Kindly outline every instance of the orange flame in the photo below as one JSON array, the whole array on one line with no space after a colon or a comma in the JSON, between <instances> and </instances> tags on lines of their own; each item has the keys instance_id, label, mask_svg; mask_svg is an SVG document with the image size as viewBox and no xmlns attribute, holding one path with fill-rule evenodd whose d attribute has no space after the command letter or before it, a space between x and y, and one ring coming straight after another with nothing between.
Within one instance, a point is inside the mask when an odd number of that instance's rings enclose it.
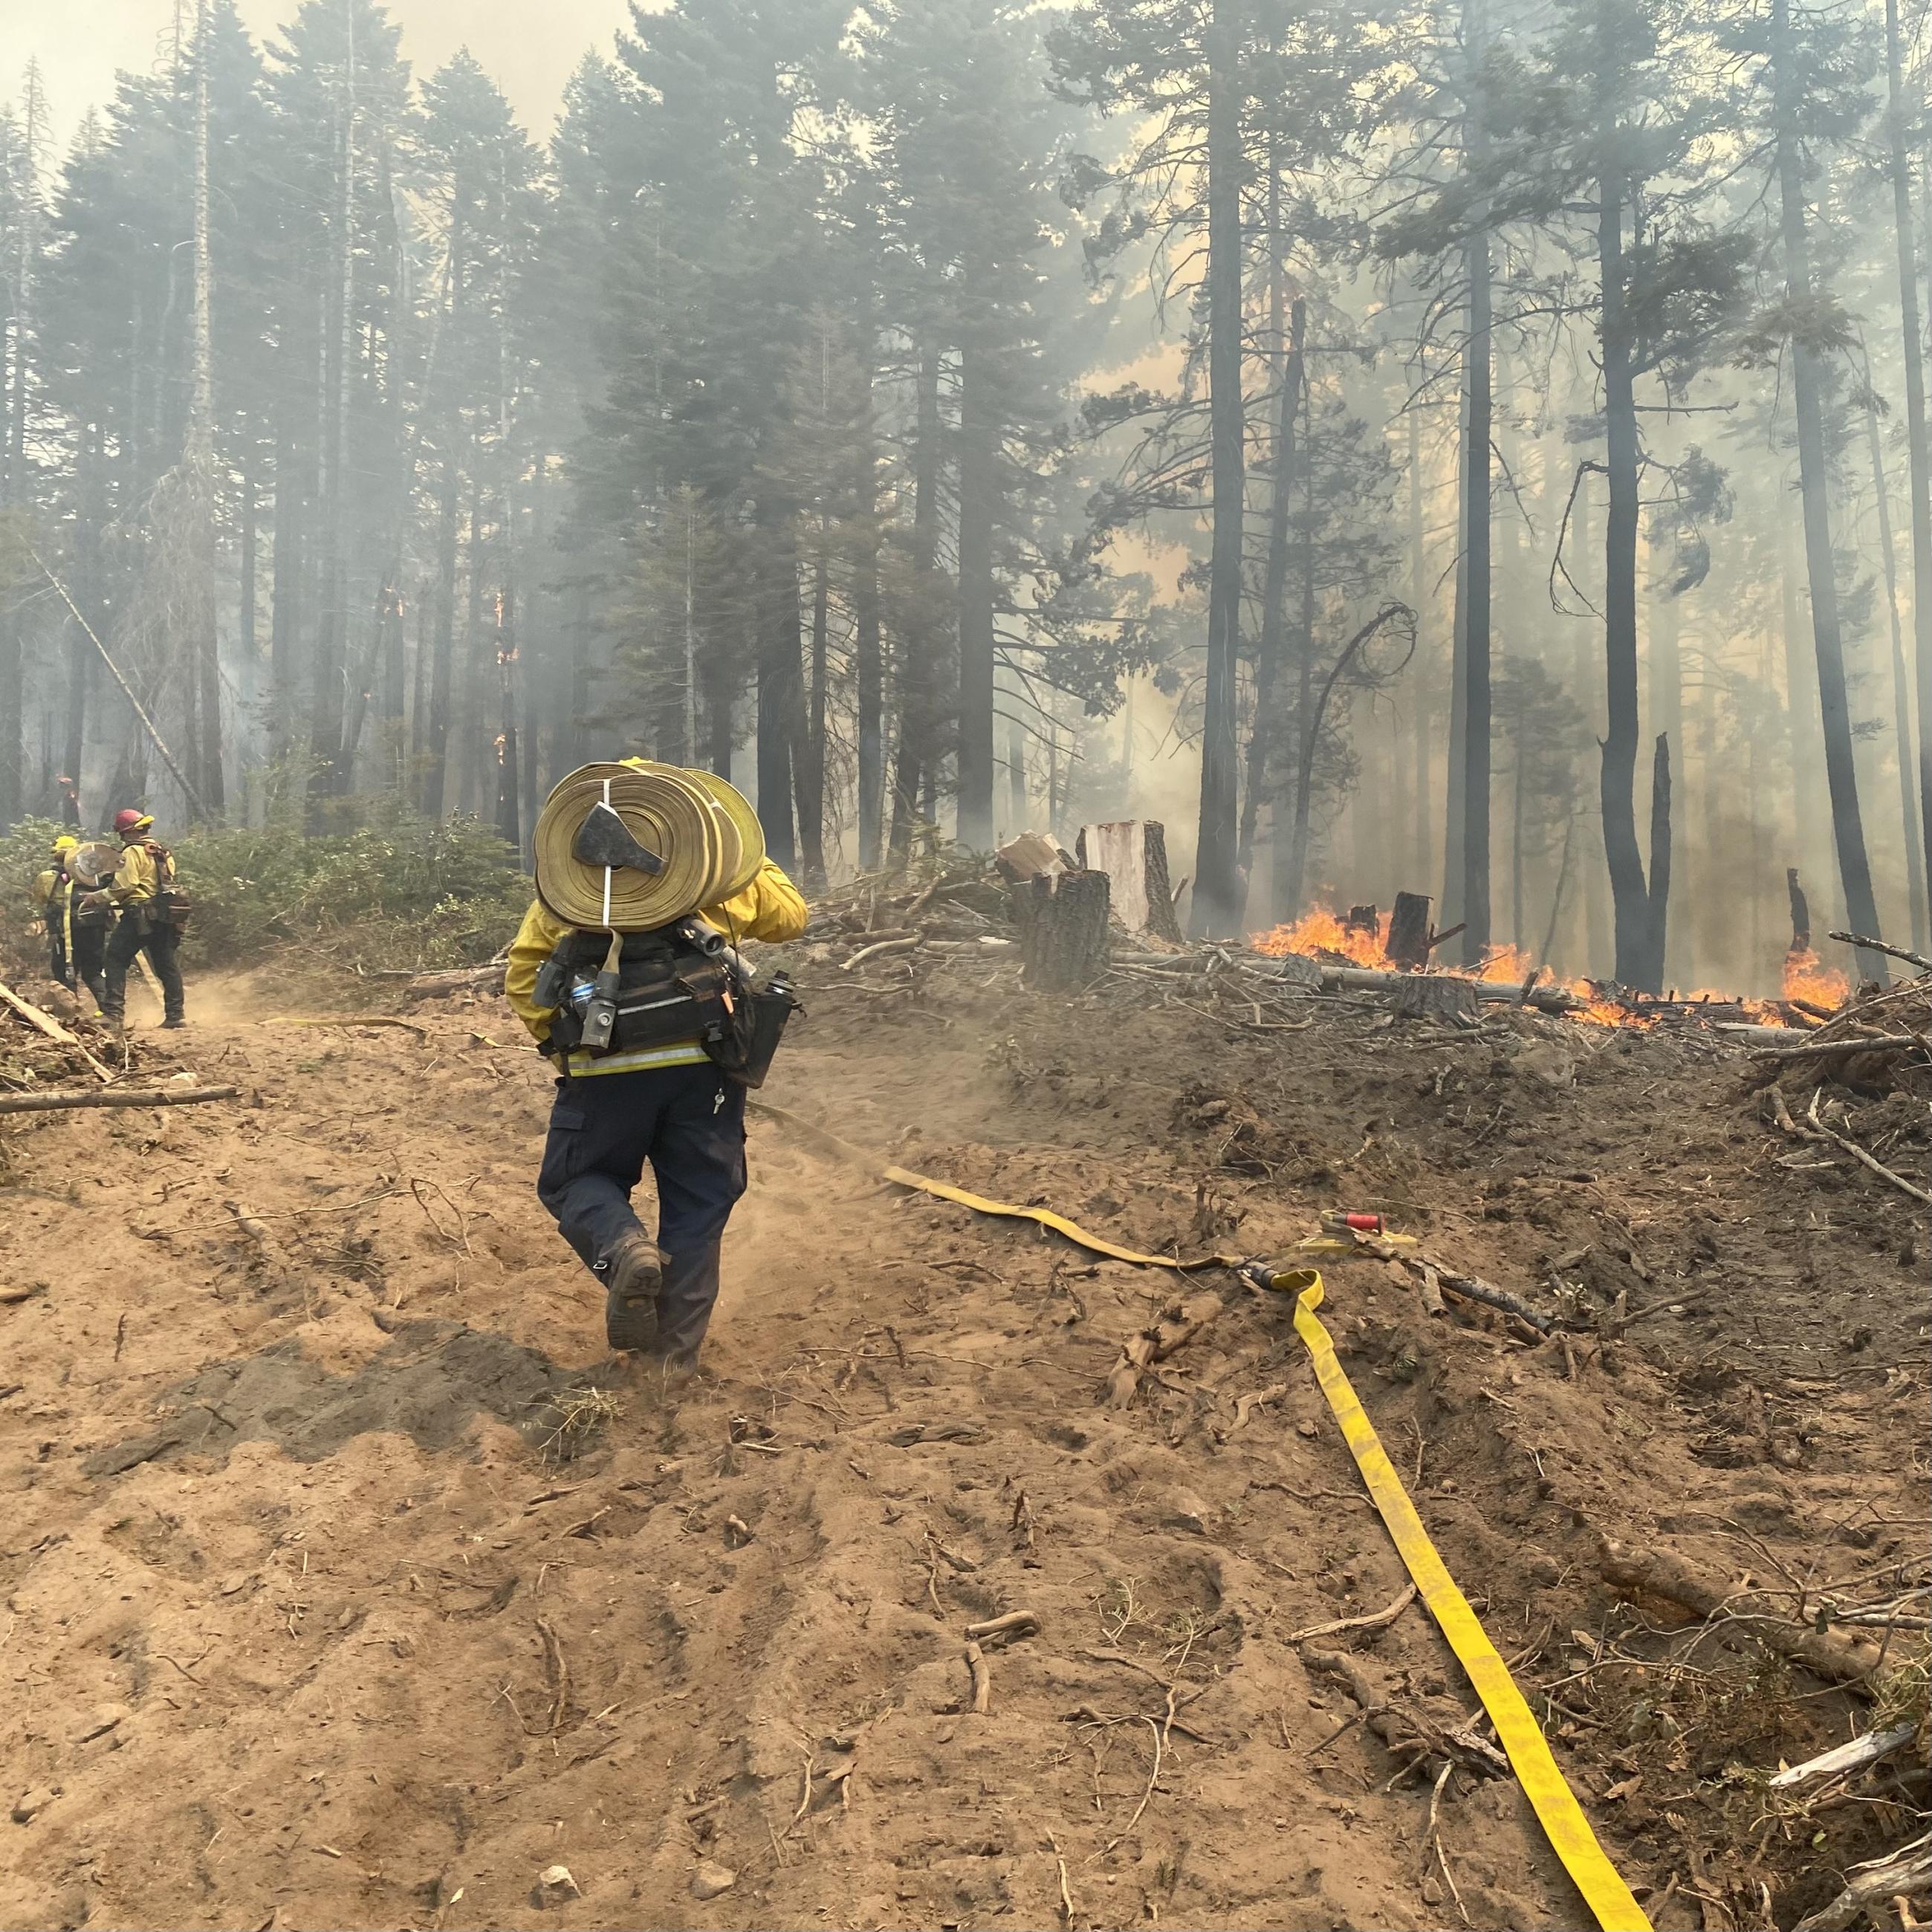
<instances>
[{"instance_id":1,"label":"orange flame","mask_svg":"<svg viewBox=\"0 0 1932 1932\"><path fill-rule=\"evenodd\" d=\"M1783 996L1786 1000L1803 1002L1833 1010L1844 1002L1850 992L1850 982L1844 974L1822 965L1814 950L1806 948L1788 951L1783 967Z\"/></svg>"},{"instance_id":2,"label":"orange flame","mask_svg":"<svg viewBox=\"0 0 1932 1932\"><path fill-rule=\"evenodd\" d=\"M1391 967L1385 948L1391 915L1381 915L1378 931L1372 934L1363 928L1349 926L1330 909L1317 908L1290 925L1280 926L1250 941L1254 950L1268 956L1280 957L1292 952L1314 956L1324 952L1342 956L1356 964L1372 970Z\"/></svg>"},{"instance_id":3,"label":"orange flame","mask_svg":"<svg viewBox=\"0 0 1932 1932\"><path fill-rule=\"evenodd\" d=\"M1330 908L1318 908L1297 920L1251 938L1250 947L1263 956L1276 957L1292 953L1345 958L1354 964L1374 970L1395 970L1386 950L1390 915L1381 915L1376 934L1348 925ZM1586 1023L1638 1030L1649 1030L1658 1021L1606 997L1587 980L1549 978L1539 983L1567 993L1580 1004L1570 1009L1570 1016ZM1490 983L1520 985L1528 979L1535 965L1528 952L1514 944L1492 947L1478 969L1433 968L1443 976L1470 978Z\"/></svg>"}]
</instances>

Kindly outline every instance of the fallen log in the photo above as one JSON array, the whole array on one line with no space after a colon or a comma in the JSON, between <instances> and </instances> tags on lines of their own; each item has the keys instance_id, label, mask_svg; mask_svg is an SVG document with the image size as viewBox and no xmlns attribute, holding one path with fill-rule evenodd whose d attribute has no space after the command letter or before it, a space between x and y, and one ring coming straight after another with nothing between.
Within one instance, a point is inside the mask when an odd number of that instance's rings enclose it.
<instances>
[{"instance_id":1,"label":"fallen log","mask_svg":"<svg viewBox=\"0 0 1932 1932\"><path fill-rule=\"evenodd\" d=\"M1808 1035L1798 1035L1792 1045L1752 1046L1753 1058L1784 1060L1854 1056L1863 1053L1906 1052L1924 1046L1924 1042L1915 1035L1856 1036L1846 1034L1820 1040ZM1771 1032L1790 1030L1756 1029Z\"/></svg>"},{"instance_id":2,"label":"fallen log","mask_svg":"<svg viewBox=\"0 0 1932 1932\"><path fill-rule=\"evenodd\" d=\"M1766 1592L1731 1588L1698 1572L1673 1552L1625 1545L1606 1537L1599 1547L1599 1570L1606 1582L1628 1594L1658 1597L1707 1618L1743 1624L1767 1648L1802 1664L1821 1678L1867 1696L1871 1695L1870 1676L1882 1657L1879 1646L1861 1640L1843 1639L1796 1622Z\"/></svg>"},{"instance_id":3,"label":"fallen log","mask_svg":"<svg viewBox=\"0 0 1932 1932\"><path fill-rule=\"evenodd\" d=\"M1324 989L1370 992L1396 997L1414 984L1419 976L1365 968L1324 967L1320 970ZM1474 988L1474 998L1489 1004L1522 1004L1522 982L1471 980L1448 975L1442 976ZM1588 1004L1557 986L1536 987L1529 994L1526 1004L1545 1012L1564 1013L1575 1011Z\"/></svg>"},{"instance_id":4,"label":"fallen log","mask_svg":"<svg viewBox=\"0 0 1932 1932\"><path fill-rule=\"evenodd\" d=\"M404 1000L448 998L471 992L500 994L503 991L506 963L498 960L479 967L418 974L401 989Z\"/></svg>"},{"instance_id":5,"label":"fallen log","mask_svg":"<svg viewBox=\"0 0 1932 1932\"><path fill-rule=\"evenodd\" d=\"M194 1104L235 1098L240 1090L232 1085L201 1088L175 1086L145 1088L116 1088L0 1096L0 1114L6 1114L100 1108L151 1107Z\"/></svg>"}]
</instances>

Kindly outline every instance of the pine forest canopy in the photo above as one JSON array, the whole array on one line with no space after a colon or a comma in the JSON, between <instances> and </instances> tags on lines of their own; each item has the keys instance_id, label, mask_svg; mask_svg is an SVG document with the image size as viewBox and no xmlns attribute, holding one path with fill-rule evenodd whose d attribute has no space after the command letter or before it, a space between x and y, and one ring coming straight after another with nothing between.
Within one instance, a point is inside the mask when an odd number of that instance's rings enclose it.
<instances>
[{"instance_id":1,"label":"pine forest canopy","mask_svg":"<svg viewBox=\"0 0 1932 1932\"><path fill-rule=\"evenodd\" d=\"M1426 890L1471 962L1496 944L1630 986L1766 987L1784 950L1786 868L1855 928L1924 946L1932 767L1932 489L1924 380L1931 238L1926 0L674 0L582 58L546 146L468 52L415 72L407 0L304 0L260 44L228 0L184 0L152 70L124 74L60 152L37 69L0 109L0 828L36 813L97 825L136 802L166 817L327 829L369 807L478 816L522 848L549 786L586 760L634 752L724 772L755 796L774 855L812 881L901 862L931 843L1146 814L1167 820L1197 932L1232 935L1340 903Z\"/></svg>"}]
</instances>

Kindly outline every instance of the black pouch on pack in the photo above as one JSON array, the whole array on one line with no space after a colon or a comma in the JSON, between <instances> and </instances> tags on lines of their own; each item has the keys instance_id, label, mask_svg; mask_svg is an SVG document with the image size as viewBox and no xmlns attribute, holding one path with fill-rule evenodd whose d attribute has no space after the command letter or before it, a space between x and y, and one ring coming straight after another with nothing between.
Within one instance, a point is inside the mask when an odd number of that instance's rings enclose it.
<instances>
[{"instance_id":1,"label":"black pouch on pack","mask_svg":"<svg viewBox=\"0 0 1932 1932\"><path fill-rule=\"evenodd\" d=\"M719 1037L705 1041L706 1053L733 1082L754 1090L761 1087L768 1075L790 1017L800 1006L788 977L781 972L764 988L748 989L742 986L735 992L731 1024Z\"/></svg>"}]
</instances>

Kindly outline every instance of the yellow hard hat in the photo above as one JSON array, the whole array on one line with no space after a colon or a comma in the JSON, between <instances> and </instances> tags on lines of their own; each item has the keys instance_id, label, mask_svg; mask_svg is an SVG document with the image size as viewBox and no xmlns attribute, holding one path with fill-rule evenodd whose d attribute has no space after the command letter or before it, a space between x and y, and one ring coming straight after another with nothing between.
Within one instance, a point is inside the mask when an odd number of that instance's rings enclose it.
<instances>
[{"instance_id":1,"label":"yellow hard hat","mask_svg":"<svg viewBox=\"0 0 1932 1932\"><path fill-rule=\"evenodd\" d=\"M62 856L78 848L79 840L72 835L63 834L56 838L52 843L52 851L56 856Z\"/></svg>"}]
</instances>

